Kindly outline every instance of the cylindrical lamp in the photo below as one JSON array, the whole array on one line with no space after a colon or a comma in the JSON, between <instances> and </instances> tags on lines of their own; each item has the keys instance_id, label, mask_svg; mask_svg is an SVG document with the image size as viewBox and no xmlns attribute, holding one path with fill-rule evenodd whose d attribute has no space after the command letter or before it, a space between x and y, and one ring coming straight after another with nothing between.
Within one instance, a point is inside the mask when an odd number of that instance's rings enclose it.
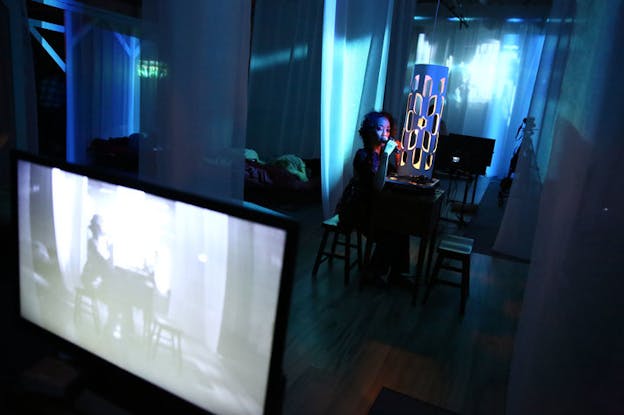
<instances>
[{"instance_id":1,"label":"cylindrical lamp","mask_svg":"<svg viewBox=\"0 0 624 415\"><path fill-rule=\"evenodd\" d=\"M405 117L401 140L404 149L396 172L401 176L424 176L431 178L433 169L441 119L445 103L449 69L445 66L425 64L415 64L410 84L410 91L407 101Z\"/></svg>"}]
</instances>

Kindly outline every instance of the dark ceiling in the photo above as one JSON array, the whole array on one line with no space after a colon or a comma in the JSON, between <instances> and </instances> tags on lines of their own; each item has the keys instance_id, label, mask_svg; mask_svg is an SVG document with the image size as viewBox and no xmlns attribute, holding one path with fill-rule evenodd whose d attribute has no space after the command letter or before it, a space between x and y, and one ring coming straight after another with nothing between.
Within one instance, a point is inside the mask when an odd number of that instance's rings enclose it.
<instances>
[{"instance_id":1,"label":"dark ceiling","mask_svg":"<svg viewBox=\"0 0 624 415\"><path fill-rule=\"evenodd\" d=\"M439 5L440 10L445 10L450 13L456 13L467 17L471 14L475 13L484 14L495 13L497 14L505 10L526 10L532 9L550 10L552 0L413 0L420 6L426 8ZM95 7L118 13L136 17L140 17L143 0L81 0L79 2ZM252 0L251 3L253 8L255 1ZM38 3L32 0L28 3Z\"/></svg>"},{"instance_id":2,"label":"dark ceiling","mask_svg":"<svg viewBox=\"0 0 624 415\"><path fill-rule=\"evenodd\" d=\"M417 12L424 15L433 14L437 10L439 16L443 17L474 18L507 18L512 17L535 18L546 18L550 13L550 9L552 5L552 0L418 0Z\"/></svg>"}]
</instances>

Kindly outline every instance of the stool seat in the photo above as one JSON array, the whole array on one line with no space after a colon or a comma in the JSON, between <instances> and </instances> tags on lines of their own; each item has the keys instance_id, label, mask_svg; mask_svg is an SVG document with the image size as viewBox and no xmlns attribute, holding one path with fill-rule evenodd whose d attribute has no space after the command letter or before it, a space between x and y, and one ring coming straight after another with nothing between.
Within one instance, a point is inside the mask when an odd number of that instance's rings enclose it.
<instances>
[{"instance_id":1,"label":"stool seat","mask_svg":"<svg viewBox=\"0 0 624 415\"><path fill-rule=\"evenodd\" d=\"M327 261L331 265L333 259L339 259L344 261L344 286L348 285L350 278L350 270L356 265L361 269L362 261L362 238L361 233L357 230L345 227L340 224L339 217L337 214L322 222L323 233L312 271L312 277L316 276L321 263ZM326 248L327 241L331 235L333 237L330 250ZM351 249L356 249L357 254L355 260L351 260ZM351 242L351 234L356 232L356 243ZM340 250L336 249L339 245L343 248Z\"/></svg>"},{"instance_id":2,"label":"stool seat","mask_svg":"<svg viewBox=\"0 0 624 415\"><path fill-rule=\"evenodd\" d=\"M339 216L337 215L335 215L331 217L322 222L322 226L327 227L329 227L328 226L333 228L336 227L336 229L339 225Z\"/></svg>"},{"instance_id":3,"label":"stool seat","mask_svg":"<svg viewBox=\"0 0 624 415\"><path fill-rule=\"evenodd\" d=\"M437 284L441 284L459 287L461 288L460 306L460 314L464 316L467 297L469 296L470 274L470 260L474 242L474 239L455 235L445 235L440 241L436 251L437 256L434 268L428 283L427 290L423 302L425 305L432 288ZM445 269L461 273L461 279L459 283L454 281L447 280L439 278L439 273L440 269ZM450 261L460 262L461 266L454 265Z\"/></svg>"},{"instance_id":4,"label":"stool seat","mask_svg":"<svg viewBox=\"0 0 624 415\"><path fill-rule=\"evenodd\" d=\"M452 235L450 237L446 237L440 241L439 245L438 250L446 251L449 255L454 254L460 256L465 255L469 255L472 253L473 241L472 239L463 237L459 237Z\"/></svg>"}]
</instances>

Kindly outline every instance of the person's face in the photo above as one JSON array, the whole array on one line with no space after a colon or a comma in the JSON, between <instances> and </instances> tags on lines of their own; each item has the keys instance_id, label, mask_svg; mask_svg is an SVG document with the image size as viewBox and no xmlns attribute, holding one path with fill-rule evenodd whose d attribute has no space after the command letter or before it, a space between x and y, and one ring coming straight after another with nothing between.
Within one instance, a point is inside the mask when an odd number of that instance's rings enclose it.
<instances>
[{"instance_id":1,"label":"person's face","mask_svg":"<svg viewBox=\"0 0 624 415\"><path fill-rule=\"evenodd\" d=\"M378 141L384 143L387 141L390 136L390 123L388 119L384 117L381 117L377 122L376 129L375 129Z\"/></svg>"},{"instance_id":2,"label":"person's face","mask_svg":"<svg viewBox=\"0 0 624 415\"><path fill-rule=\"evenodd\" d=\"M93 222L92 226L92 230L95 236L96 235L102 235L105 233L104 222L102 218L103 217L97 216Z\"/></svg>"}]
</instances>

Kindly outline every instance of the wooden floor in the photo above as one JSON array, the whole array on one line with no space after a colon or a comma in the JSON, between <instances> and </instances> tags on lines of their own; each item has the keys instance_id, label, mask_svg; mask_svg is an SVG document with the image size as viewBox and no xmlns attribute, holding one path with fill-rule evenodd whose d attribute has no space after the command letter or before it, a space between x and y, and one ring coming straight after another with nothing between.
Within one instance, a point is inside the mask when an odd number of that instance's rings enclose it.
<instances>
[{"instance_id":1,"label":"wooden floor","mask_svg":"<svg viewBox=\"0 0 624 415\"><path fill-rule=\"evenodd\" d=\"M411 293L406 288L398 286L382 287L367 285L360 289L357 272L348 288L343 285L341 262L335 263L333 269L323 262L314 281L310 275L321 234L321 206L308 206L287 213L301 221L301 234L284 361L287 384L284 405L284 414L366 414L383 386L463 415L476 414L504 414L506 389L514 336L521 305L528 265L473 252L471 274L471 290L464 318L459 317L459 288L440 286L433 290L426 305L411 305ZM411 256L415 257L419 239L412 238Z\"/></svg>"}]
</instances>

